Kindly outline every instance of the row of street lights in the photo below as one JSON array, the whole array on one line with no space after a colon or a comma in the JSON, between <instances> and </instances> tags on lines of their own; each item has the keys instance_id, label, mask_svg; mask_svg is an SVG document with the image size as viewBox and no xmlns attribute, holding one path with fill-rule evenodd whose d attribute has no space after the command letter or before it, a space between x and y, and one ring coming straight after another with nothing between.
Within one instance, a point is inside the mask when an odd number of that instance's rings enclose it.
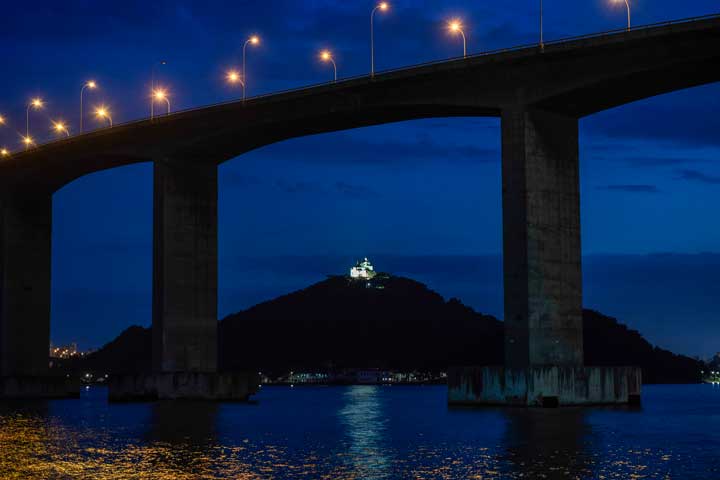
<instances>
[{"instance_id":1,"label":"row of street lights","mask_svg":"<svg viewBox=\"0 0 720 480\"><path fill-rule=\"evenodd\" d=\"M226 81L231 84L239 84L242 88L242 100L247 100L246 49L249 45L256 46L260 44L260 38L256 35L250 35L243 44L242 55L242 71L231 70L226 73ZM167 91L155 86L155 73L156 67L166 65L167 61L161 60L153 64L151 74L150 120L155 118L155 102L165 102L167 107L166 114L170 115L171 105ZM375 72L374 19L376 12L387 12L390 8L389 2L382 1L374 6L370 13L370 76L374 78ZM39 110L45 105L41 98L33 98L28 104L26 110L26 131L22 141L28 150L35 142L30 135L30 109ZM458 19L453 19L446 24L449 32L461 36L463 43L463 58L467 58L467 39L463 23ZM84 83L80 91L80 111L79 132L83 134L84 124L84 94L86 89L94 90L98 88L97 82L91 80ZM333 68L333 82L337 82L338 76L338 69L333 53L329 50L322 50L319 55L321 61L332 64ZM113 121L109 110L106 106L102 105L95 109L95 116L100 120L108 122L109 127L113 127ZM62 120L52 121L52 128L58 134L70 137L69 127ZM611 0L615 3L625 2L627 12L627 30L631 29L631 10L629 0ZM543 27L543 0L540 0L540 47L544 48ZM5 157L11 153L6 149L1 147L0 156ZM0 115L0 127L7 124L6 118Z\"/></svg>"}]
</instances>

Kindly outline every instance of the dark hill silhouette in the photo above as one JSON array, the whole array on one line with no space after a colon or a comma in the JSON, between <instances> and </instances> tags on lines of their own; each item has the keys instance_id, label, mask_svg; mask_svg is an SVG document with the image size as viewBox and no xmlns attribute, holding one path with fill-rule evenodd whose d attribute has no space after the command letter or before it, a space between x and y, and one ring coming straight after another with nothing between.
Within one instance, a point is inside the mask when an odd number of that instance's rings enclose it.
<instances>
[{"instance_id":1,"label":"dark hill silhouette","mask_svg":"<svg viewBox=\"0 0 720 480\"><path fill-rule=\"evenodd\" d=\"M442 370L452 365L497 365L503 362L503 323L491 316L479 314L456 299L445 300L422 284L409 279L381 274L368 283L338 276L226 317L219 324L220 367L225 370L264 369L268 371L354 367L379 367L397 369ZM584 328L585 362L589 365L638 365L643 367L644 380L649 383L686 383L700 381L701 362L654 347L637 332L598 312L584 310ZM99 372L123 373L150 370L150 330L132 326L111 343L74 366Z\"/></svg>"}]
</instances>

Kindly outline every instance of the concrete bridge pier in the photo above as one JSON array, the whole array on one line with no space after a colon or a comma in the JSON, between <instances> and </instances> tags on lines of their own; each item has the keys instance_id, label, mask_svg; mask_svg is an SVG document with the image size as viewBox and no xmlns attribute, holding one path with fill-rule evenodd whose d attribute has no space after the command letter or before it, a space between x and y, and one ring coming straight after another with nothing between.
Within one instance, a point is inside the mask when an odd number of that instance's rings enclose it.
<instances>
[{"instance_id":1,"label":"concrete bridge pier","mask_svg":"<svg viewBox=\"0 0 720 480\"><path fill-rule=\"evenodd\" d=\"M29 194L9 194L0 200L0 398L56 397L79 396L79 383L62 376L50 376L49 363L51 259L52 200L50 195Z\"/></svg>"},{"instance_id":2,"label":"concrete bridge pier","mask_svg":"<svg viewBox=\"0 0 720 480\"><path fill-rule=\"evenodd\" d=\"M640 400L640 372L638 368L585 367L583 363L582 296L579 172L578 119L560 114L521 106L502 110L502 172L504 248L505 326L505 365L501 367L473 367L452 369L449 380L449 402L456 403L543 406L628 403Z\"/></svg>"},{"instance_id":3,"label":"concrete bridge pier","mask_svg":"<svg viewBox=\"0 0 720 480\"><path fill-rule=\"evenodd\" d=\"M155 161L154 170L153 308L153 374L116 376L110 382L110 399L116 401L154 399L177 399L186 398L216 400L245 400L255 391L258 381L251 375L218 372L217 267L217 164L197 159L164 159Z\"/></svg>"}]
</instances>

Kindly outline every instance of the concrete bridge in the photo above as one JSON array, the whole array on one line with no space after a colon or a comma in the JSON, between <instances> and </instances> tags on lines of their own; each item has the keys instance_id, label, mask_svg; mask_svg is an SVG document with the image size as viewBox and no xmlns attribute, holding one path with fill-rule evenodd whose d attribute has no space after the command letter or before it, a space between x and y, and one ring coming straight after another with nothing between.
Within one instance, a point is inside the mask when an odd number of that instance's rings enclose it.
<instances>
[{"instance_id":1,"label":"concrete bridge","mask_svg":"<svg viewBox=\"0 0 720 480\"><path fill-rule=\"evenodd\" d=\"M115 385L115 392L165 397L192 396L227 398L247 396L246 379L217 373L217 165L256 148L295 137L413 119L458 116L501 117L506 348L506 368L456 372L450 387L450 401L535 404L542 398L554 398L560 403L623 402L639 387L639 373L633 369L596 370L583 367L580 226L578 120L593 113L647 97L720 80L720 15L629 30L513 49L382 73L360 78L181 112L164 117L125 124L58 141L18 154L0 164L0 395L60 395L66 386L47 378L50 315L51 199L55 191L85 174L139 162L154 162L153 325L153 375L123 380ZM597 381L608 382L615 393L595 398L591 393ZM564 394L569 382L576 393Z\"/></svg>"}]
</instances>

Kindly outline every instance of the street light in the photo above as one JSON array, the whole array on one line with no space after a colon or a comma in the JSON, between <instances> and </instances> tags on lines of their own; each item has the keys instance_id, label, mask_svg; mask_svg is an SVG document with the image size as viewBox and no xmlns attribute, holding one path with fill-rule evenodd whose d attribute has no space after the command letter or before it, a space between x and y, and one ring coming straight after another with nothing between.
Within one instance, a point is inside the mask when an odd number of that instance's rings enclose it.
<instances>
[{"instance_id":1,"label":"street light","mask_svg":"<svg viewBox=\"0 0 720 480\"><path fill-rule=\"evenodd\" d=\"M151 107L151 121L154 117L154 100L153 96L155 91L155 72L156 66L161 65L165 65L168 63L162 59L161 61L154 63L151 70Z\"/></svg>"},{"instance_id":2,"label":"street light","mask_svg":"<svg viewBox=\"0 0 720 480\"><path fill-rule=\"evenodd\" d=\"M629 0L612 0L616 3L620 3L622 1L625 3L627 11L627 30L629 31L631 28L631 11L630 7Z\"/></svg>"},{"instance_id":3,"label":"street light","mask_svg":"<svg viewBox=\"0 0 720 480\"><path fill-rule=\"evenodd\" d=\"M53 129L54 129L56 133L60 134L65 133L68 138L70 135L68 127L61 121L56 121L58 122L53 122Z\"/></svg>"},{"instance_id":4,"label":"street light","mask_svg":"<svg viewBox=\"0 0 720 480\"><path fill-rule=\"evenodd\" d=\"M5 157L6 157L10 155L10 152L5 148L1 148L0 151L0 156Z\"/></svg>"},{"instance_id":5,"label":"street light","mask_svg":"<svg viewBox=\"0 0 720 480\"><path fill-rule=\"evenodd\" d=\"M82 133L83 131L83 117L84 113L83 108L83 95L85 88L94 89L98 86L93 80L88 81L82 86L80 94L80 128L79 132Z\"/></svg>"},{"instance_id":6,"label":"street light","mask_svg":"<svg viewBox=\"0 0 720 480\"><path fill-rule=\"evenodd\" d=\"M245 42L243 46L242 71L242 83L243 93L243 102L246 98L246 89L247 85L246 84L247 80L246 69L246 48L248 44L257 45L261 42L257 35L251 35Z\"/></svg>"},{"instance_id":7,"label":"street light","mask_svg":"<svg viewBox=\"0 0 720 480\"><path fill-rule=\"evenodd\" d=\"M111 118L110 113L107 108L108 107L103 106L99 106L95 111L95 115L99 118L97 119L107 119L109 122L109 126L112 127L113 125L112 116Z\"/></svg>"},{"instance_id":8,"label":"street light","mask_svg":"<svg viewBox=\"0 0 720 480\"><path fill-rule=\"evenodd\" d=\"M167 104L167 115L169 115L170 111L170 102L166 91L161 89L157 90L155 90L153 94L153 99L159 101L164 100Z\"/></svg>"},{"instance_id":9,"label":"street light","mask_svg":"<svg viewBox=\"0 0 720 480\"><path fill-rule=\"evenodd\" d=\"M541 50L544 50L544 41L543 20L543 0L540 0L540 46Z\"/></svg>"},{"instance_id":10,"label":"street light","mask_svg":"<svg viewBox=\"0 0 720 480\"><path fill-rule=\"evenodd\" d=\"M461 34L463 41L463 57L466 58L467 56L467 52L466 39L462 23L458 20L453 20L448 23L448 28L451 33L457 34L457 33Z\"/></svg>"},{"instance_id":11,"label":"street light","mask_svg":"<svg viewBox=\"0 0 720 480\"><path fill-rule=\"evenodd\" d=\"M370 20L370 26L371 48L371 77L374 76L375 71L374 60L374 16L376 11L380 10L384 12L389 9L389 4L383 1L375 6L371 11Z\"/></svg>"},{"instance_id":12,"label":"street light","mask_svg":"<svg viewBox=\"0 0 720 480\"><path fill-rule=\"evenodd\" d=\"M27 107L26 112L26 135L24 139L25 144L27 149L32 142L29 132L29 112L32 107L37 110L43 107L43 101L39 98L35 98L30 101Z\"/></svg>"},{"instance_id":13,"label":"street light","mask_svg":"<svg viewBox=\"0 0 720 480\"><path fill-rule=\"evenodd\" d=\"M34 142L34 141L30 136L26 136L21 138L26 147L26 151Z\"/></svg>"},{"instance_id":14,"label":"street light","mask_svg":"<svg viewBox=\"0 0 720 480\"><path fill-rule=\"evenodd\" d=\"M240 84L243 89L244 89L244 85L245 85L240 73L235 70L229 70L226 74L226 79L228 83L232 85L239 84Z\"/></svg>"},{"instance_id":15,"label":"street light","mask_svg":"<svg viewBox=\"0 0 720 480\"><path fill-rule=\"evenodd\" d=\"M226 73L226 79L229 83L234 84L238 83L242 84L244 83L241 77L241 74L235 70L231 70Z\"/></svg>"},{"instance_id":16,"label":"street light","mask_svg":"<svg viewBox=\"0 0 720 480\"><path fill-rule=\"evenodd\" d=\"M334 70L334 82L337 82L337 67L332 54L329 50L324 50L320 53L320 57L322 61L327 62L331 62L333 66Z\"/></svg>"},{"instance_id":17,"label":"street light","mask_svg":"<svg viewBox=\"0 0 720 480\"><path fill-rule=\"evenodd\" d=\"M4 125L6 124L6 120L4 116L0 115L0 125Z\"/></svg>"}]
</instances>

